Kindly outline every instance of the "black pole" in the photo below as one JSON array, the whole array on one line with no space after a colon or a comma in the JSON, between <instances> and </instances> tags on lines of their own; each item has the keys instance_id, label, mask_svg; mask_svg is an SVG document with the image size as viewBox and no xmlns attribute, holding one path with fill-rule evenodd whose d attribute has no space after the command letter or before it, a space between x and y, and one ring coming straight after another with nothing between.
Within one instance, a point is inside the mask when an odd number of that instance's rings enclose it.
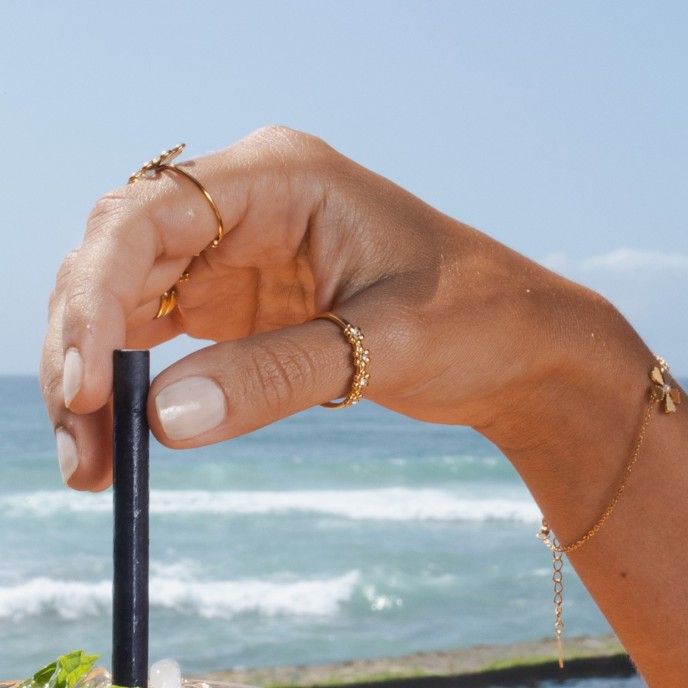
<instances>
[{"instance_id":1,"label":"black pole","mask_svg":"<svg viewBox=\"0 0 688 688\"><path fill-rule=\"evenodd\" d=\"M149 431L146 414L146 403L149 386L149 350L114 350L113 355L113 455L114 518L113 550L114 570L113 592L112 661L112 684L126 688L146 688L148 665L148 611L149 517Z\"/></svg>"}]
</instances>

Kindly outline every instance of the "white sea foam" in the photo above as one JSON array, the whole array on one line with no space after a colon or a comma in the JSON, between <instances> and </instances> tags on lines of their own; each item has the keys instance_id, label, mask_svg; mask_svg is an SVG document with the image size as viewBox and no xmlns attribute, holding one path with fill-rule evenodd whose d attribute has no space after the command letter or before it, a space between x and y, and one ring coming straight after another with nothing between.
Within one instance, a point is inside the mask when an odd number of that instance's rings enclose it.
<instances>
[{"instance_id":1,"label":"white sea foam","mask_svg":"<svg viewBox=\"0 0 688 688\"><path fill-rule=\"evenodd\" d=\"M150 561L149 568L151 577L168 578L174 578L185 581L194 580L202 572L202 567L198 561L187 558L183 558L179 560L171 563L165 563L154 560Z\"/></svg>"},{"instance_id":2,"label":"white sea foam","mask_svg":"<svg viewBox=\"0 0 688 688\"><path fill-rule=\"evenodd\" d=\"M404 521L468 521L477 522L491 520L534 522L539 521L539 509L526 495L484 498L463 497L449 491L433 489L381 488L377 489L345 490L242 491L172 490L152 490L149 510L154 514L263 515L293 513L312 513L353 520ZM46 516L63 513L83 513L110 512L112 508L111 493L88 495L64 491L45 491L11 495L0 498L0 508L5 516L28 515Z\"/></svg>"},{"instance_id":3,"label":"white sea foam","mask_svg":"<svg viewBox=\"0 0 688 688\"><path fill-rule=\"evenodd\" d=\"M150 581L150 604L152 608L169 609L207 619L216 618L228 619L240 614L250 613L266 616L287 615L305 617L320 617L332 615L352 596L359 581L360 573L354 569L338 577L289 581L246 579L219 581L182 580L177 578L153 576ZM13 586L0 587L0 619L17 619L45 614L56 614L67 621L110 613L112 589L110 580L85 583L41 577Z\"/></svg>"}]
</instances>

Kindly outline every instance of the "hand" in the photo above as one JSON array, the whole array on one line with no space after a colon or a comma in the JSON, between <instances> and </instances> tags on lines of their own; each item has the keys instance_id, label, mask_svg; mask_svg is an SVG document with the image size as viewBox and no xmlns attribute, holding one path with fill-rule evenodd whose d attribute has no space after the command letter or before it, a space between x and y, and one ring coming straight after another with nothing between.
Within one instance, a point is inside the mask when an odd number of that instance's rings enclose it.
<instances>
[{"instance_id":1,"label":"hand","mask_svg":"<svg viewBox=\"0 0 688 688\"><path fill-rule=\"evenodd\" d=\"M427 421L481 425L510 421L508 412L534 374L542 376L563 360L558 344L571 334L559 314L570 309L583 291L475 230L446 217L398 187L342 156L317 138L279 127L268 127L222 151L182 164L208 188L224 219L226 235L217 248L206 248L217 230L208 202L190 182L172 171L119 188L100 199L89 216L82 246L65 258L50 301L48 329L41 364L41 387L57 435L63 473L71 488L101 490L111 483L111 420L112 352L115 348L150 348L183 332L216 343L182 359L160 374L152 384L148 412L152 431L167 447L195 447L237 436L311 406L347 394L352 372L349 347L335 323L309 319L318 312L331 310L362 328L371 357L368 398L393 410ZM169 316L154 320L160 297L188 267L191 279L177 284L178 306Z\"/></svg>"},{"instance_id":2,"label":"hand","mask_svg":"<svg viewBox=\"0 0 688 688\"><path fill-rule=\"evenodd\" d=\"M393 410L428 421L471 425L493 440L512 461L562 542L573 542L604 510L628 456L630 436L647 401L647 371L655 359L631 327L603 298L548 271L488 237L437 212L403 190L346 159L316 138L271 126L227 149L186 164L217 202L228 234L216 249L204 249L215 236L215 219L199 190L175 172L122 187L99 200L89 218L83 245L64 260L51 301L41 367L41 387L55 429L64 478L72 488L98 490L111 484L111 423L112 349L126 347L150 348L181 333L218 342L178 361L153 380L147 416L155 436L168 447L195 447L233 437L347 392L351 378L350 348L335 323L309 318L329 309L362 328L371 356L368 398ZM675 639L686 637L685 609L688 592L683 576L687 558L657 532L680 532L688 515L684 498L688 477L683 453L688 425L682 419L649 427L635 481L600 534L569 557L650 685L679 685L688 669L684 645ZM154 319L161 297L188 266L190 280L178 284L179 307L162 319Z\"/></svg>"}]
</instances>

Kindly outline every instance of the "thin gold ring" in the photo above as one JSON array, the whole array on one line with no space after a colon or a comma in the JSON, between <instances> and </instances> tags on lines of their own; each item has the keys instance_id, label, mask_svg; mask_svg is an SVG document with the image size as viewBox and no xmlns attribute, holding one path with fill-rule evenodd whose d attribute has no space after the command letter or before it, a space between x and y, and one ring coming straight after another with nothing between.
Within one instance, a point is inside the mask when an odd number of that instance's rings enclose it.
<instances>
[{"instance_id":1,"label":"thin gold ring","mask_svg":"<svg viewBox=\"0 0 688 688\"><path fill-rule=\"evenodd\" d=\"M173 287L166 291L161 295L159 308L157 313L155 319L161 318L167 315L173 311L177 304L177 296L176 289Z\"/></svg>"},{"instance_id":2,"label":"thin gold ring","mask_svg":"<svg viewBox=\"0 0 688 688\"><path fill-rule=\"evenodd\" d=\"M177 172L181 174L191 181L203 194L207 200L215 216L217 223L217 230L216 237L210 242L206 248L216 248L219 244L224 236L224 228L222 219L218 208L216 204L205 187L193 176L183 169L175 165L163 164L156 169L161 170L169 170ZM200 255L200 253L195 255Z\"/></svg>"},{"instance_id":3,"label":"thin gold ring","mask_svg":"<svg viewBox=\"0 0 688 688\"><path fill-rule=\"evenodd\" d=\"M134 183L143 178L154 178L163 170L167 169L181 174L192 182L203 194L211 208L215 216L217 223L217 230L215 238L210 242L206 248L215 248L218 246L225 234L223 222L219 209L210 194L201 182L184 169L170 162L180 154L185 147L186 143L180 143L174 147L163 152L158 156L147 162L137 171L129 177L128 183Z\"/></svg>"},{"instance_id":4,"label":"thin gold ring","mask_svg":"<svg viewBox=\"0 0 688 688\"><path fill-rule=\"evenodd\" d=\"M128 183L132 184L143 178L155 178L162 170L168 170L179 173L189 180L203 193L215 216L217 223L217 230L215 238L210 242L206 248L216 248L224 237L224 225L219 209L207 189L195 177L185 170L170 162L181 153L186 146L183 142L174 147L164 151L159 155L146 163L129 177ZM155 319L164 317L173 311L177 304L177 293L174 285L161 295L159 307ZM188 266L176 282L186 282L190 277Z\"/></svg>"},{"instance_id":5,"label":"thin gold ring","mask_svg":"<svg viewBox=\"0 0 688 688\"><path fill-rule=\"evenodd\" d=\"M326 312L314 316L311 320L320 319L330 320L339 326L352 348L352 359L354 367L354 373L349 391L341 401L328 401L320 405L327 408L344 408L357 404L363 396L364 390L369 385L370 375L367 369L370 361L370 351L364 347L364 336L360 328L331 312Z\"/></svg>"}]
</instances>

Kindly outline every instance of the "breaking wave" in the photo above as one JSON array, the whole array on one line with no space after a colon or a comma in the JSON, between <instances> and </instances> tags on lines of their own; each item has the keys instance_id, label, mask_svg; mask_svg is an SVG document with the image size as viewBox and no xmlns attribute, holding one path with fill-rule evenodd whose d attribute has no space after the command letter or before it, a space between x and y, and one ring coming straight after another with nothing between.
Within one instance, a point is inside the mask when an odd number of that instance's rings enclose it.
<instances>
[{"instance_id":1,"label":"breaking wave","mask_svg":"<svg viewBox=\"0 0 688 688\"><path fill-rule=\"evenodd\" d=\"M356 569L337 577L289 581L252 579L243 579L220 581L204 581L180 578L153 576L150 581L150 604L152 609L167 609L207 619L217 618L228 619L241 614L255 614L269 617L283 615L306 617L322 617L332 615L352 597L361 576ZM92 616L110 615L112 588L110 581L76 582L45 577L38 577L17 585L0 587L0 619L16 619L53 613L66 620L76 620Z\"/></svg>"},{"instance_id":2,"label":"breaking wave","mask_svg":"<svg viewBox=\"0 0 688 688\"><path fill-rule=\"evenodd\" d=\"M491 520L534 522L539 521L539 509L528 497L482 498L461 497L448 491L435 489L382 488L378 489L343 490L244 491L170 490L152 490L150 505L151 514L164 515L210 514L217 515L266 515L292 513L311 513L352 520L400 521L468 521L477 522ZM112 493L90 495L65 491L41 491L0 497L0 506L5 516L27 515L46 516L63 513L106 513L112 510Z\"/></svg>"}]
</instances>

